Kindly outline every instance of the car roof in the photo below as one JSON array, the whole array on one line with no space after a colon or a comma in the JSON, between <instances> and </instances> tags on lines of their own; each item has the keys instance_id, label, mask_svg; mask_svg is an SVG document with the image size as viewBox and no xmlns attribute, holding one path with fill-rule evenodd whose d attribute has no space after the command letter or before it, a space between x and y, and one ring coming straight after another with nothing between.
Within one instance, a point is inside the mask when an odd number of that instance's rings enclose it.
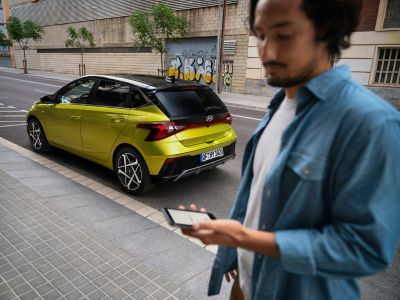
<instances>
[{"instance_id":1,"label":"car roof","mask_svg":"<svg viewBox=\"0 0 400 300\"><path fill-rule=\"evenodd\" d=\"M128 83L133 84L141 88L151 90L155 90L172 88L190 86L196 86L200 87L203 86L195 82L186 80L176 79L172 84L172 80L167 77L148 75L119 74L111 74L109 75L89 75L84 77L99 77L122 81Z\"/></svg>"}]
</instances>

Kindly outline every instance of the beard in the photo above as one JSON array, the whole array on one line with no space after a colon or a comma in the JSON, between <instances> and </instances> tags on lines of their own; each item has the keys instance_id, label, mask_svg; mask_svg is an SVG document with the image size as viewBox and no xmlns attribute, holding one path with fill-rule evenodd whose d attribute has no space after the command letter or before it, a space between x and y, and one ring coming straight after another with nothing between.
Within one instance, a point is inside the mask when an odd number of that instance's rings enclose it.
<instances>
[{"instance_id":1,"label":"beard","mask_svg":"<svg viewBox=\"0 0 400 300\"><path fill-rule=\"evenodd\" d=\"M272 76L268 76L267 74L267 81L270 86L286 88L302 84L306 82L312 78L312 74L316 67L317 63L314 60L310 62L307 65L302 68L302 72L295 76L289 77L279 78ZM287 68L286 64L271 62L273 63L265 63L264 66L266 67L269 65L276 65L278 64L283 67Z\"/></svg>"}]
</instances>

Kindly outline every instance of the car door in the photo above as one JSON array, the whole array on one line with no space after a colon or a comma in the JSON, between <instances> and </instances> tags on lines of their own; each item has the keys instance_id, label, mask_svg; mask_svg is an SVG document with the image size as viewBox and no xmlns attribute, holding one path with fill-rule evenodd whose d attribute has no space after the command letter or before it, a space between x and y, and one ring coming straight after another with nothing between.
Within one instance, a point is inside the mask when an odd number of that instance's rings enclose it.
<instances>
[{"instance_id":1,"label":"car door","mask_svg":"<svg viewBox=\"0 0 400 300\"><path fill-rule=\"evenodd\" d=\"M86 103L96 80L93 78L83 78L72 82L56 93L54 106L46 111L45 118L48 139L59 146L68 150L81 151L82 149L81 127L82 109Z\"/></svg>"},{"instance_id":2,"label":"car door","mask_svg":"<svg viewBox=\"0 0 400 300\"><path fill-rule=\"evenodd\" d=\"M95 88L92 97L85 108L83 114L81 129L84 154L99 160L106 161L115 142L122 131L125 127L132 104L131 95L131 88L128 84L109 79L99 79L98 83Z\"/></svg>"}]
</instances>

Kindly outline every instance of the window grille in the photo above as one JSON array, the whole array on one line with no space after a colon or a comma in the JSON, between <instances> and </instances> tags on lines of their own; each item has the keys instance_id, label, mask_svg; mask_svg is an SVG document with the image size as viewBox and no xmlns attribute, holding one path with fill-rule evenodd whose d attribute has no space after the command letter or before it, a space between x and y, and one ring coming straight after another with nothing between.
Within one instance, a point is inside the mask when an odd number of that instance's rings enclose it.
<instances>
[{"instance_id":1,"label":"window grille","mask_svg":"<svg viewBox=\"0 0 400 300\"><path fill-rule=\"evenodd\" d=\"M395 85L400 85L400 48L379 48L378 53L378 61L377 61L375 74L374 83L378 84Z\"/></svg>"},{"instance_id":2,"label":"window grille","mask_svg":"<svg viewBox=\"0 0 400 300\"><path fill-rule=\"evenodd\" d=\"M224 40L224 55L235 55L236 49L236 40Z\"/></svg>"},{"instance_id":3,"label":"window grille","mask_svg":"<svg viewBox=\"0 0 400 300\"><path fill-rule=\"evenodd\" d=\"M387 3L383 28L400 28L400 0L387 0Z\"/></svg>"}]
</instances>

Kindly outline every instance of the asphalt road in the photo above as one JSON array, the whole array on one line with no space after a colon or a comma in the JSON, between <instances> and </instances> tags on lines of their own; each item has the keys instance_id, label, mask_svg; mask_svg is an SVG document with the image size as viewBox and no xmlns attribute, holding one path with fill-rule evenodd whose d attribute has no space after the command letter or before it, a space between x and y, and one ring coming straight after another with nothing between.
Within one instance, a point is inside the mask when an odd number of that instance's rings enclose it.
<instances>
[{"instance_id":1,"label":"asphalt road","mask_svg":"<svg viewBox=\"0 0 400 300\"><path fill-rule=\"evenodd\" d=\"M240 170L245 144L258 123L264 112L230 107L230 111L233 116L233 126L237 132L239 137L236 148L236 159L228 162L212 170L203 172L197 175L185 178L175 183L160 184L150 193L140 197L140 201L156 209L166 206L175 207L180 204L188 205L195 202L200 206L205 207L219 218L226 217L229 213L240 179ZM30 76L0 72L0 120L0 136L6 139L26 148L30 148L29 141L26 131L24 120L25 113L36 99L44 95L53 93L67 83L63 81L53 80ZM121 191L112 171L83 159L60 150L55 149L46 156L64 165L119 191Z\"/></svg>"}]
</instances>

